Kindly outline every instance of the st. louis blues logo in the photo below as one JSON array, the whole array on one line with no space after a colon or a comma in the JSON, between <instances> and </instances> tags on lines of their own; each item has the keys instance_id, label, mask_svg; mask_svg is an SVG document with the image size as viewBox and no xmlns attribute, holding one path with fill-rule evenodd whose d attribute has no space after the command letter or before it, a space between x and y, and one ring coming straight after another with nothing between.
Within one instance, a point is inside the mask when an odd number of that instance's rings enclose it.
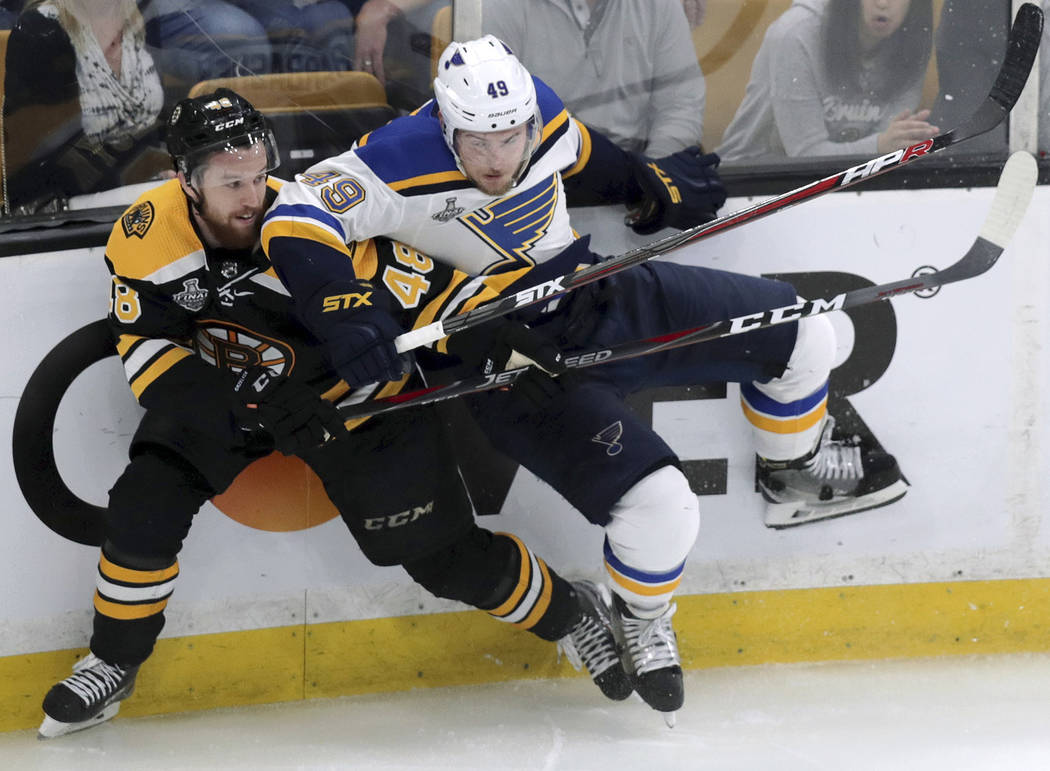
<instances>
[{"instance_id":1,"label":"st. louis blues logo","mask_svg":"<svg viewBox=\"0 0 1050 771\"><path fill-rule=\"evenodd\" d=\"M623 434L623 426L621 421L617 421L604 429L590 439L591 441L606 446L606 454L610 456L616 456L624 449L620 441Z\"/></svg>"},{"instance_id":2,"label":"st. louis blues logo","mask_svg":"<svg viewBox=\"0 0 1050 771\"><path fill-rule=\"evenodd\" d=\"M208 298L208 290L199 288L199 279L195 278L183 281L183 291L173 295L173 300L180 306L191 312L199 312L204 306Z\"/></svg>"},{"instance_id":3,"label":"st. louis blues logo","mask_svg":"<svg viewBox=\"0 0 1050 771\"><path fill-rule=\"evenodd\" d=\"M489 274L534 265L528 254L533 245L545 235L554 216L559 196L557 180L552 175L531 188L471 212L459 219L504 259L488 266L483 273Z\"/></svg>"},{"instance_id":4,"label":"st. louis blues logo","mask_svg":"<svg viewBox=\"0 0 1050 771\"><path fill-rule=\"evenodd\" d=\"M441 223L445 223L461 215L466 210L462 207L456 206L456 197L446 198L446 205L444 209L432 215L432 219Z\"/></svg>"}]
</instances>

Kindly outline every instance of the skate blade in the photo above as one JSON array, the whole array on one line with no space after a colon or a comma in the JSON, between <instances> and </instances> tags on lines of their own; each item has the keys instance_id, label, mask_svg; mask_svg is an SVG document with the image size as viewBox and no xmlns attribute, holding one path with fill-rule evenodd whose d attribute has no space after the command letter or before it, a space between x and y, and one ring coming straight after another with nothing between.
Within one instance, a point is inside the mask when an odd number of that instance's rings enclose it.
<instances>
[{"instance_id":1,"label":"skate blade","mask_svg":"<svg viewBox=\"0 0 1050 771\"><path fill-rule=\"evenodd\" d=\"M109 705L91 719L79 722L69 723L62 722L45 715L44 720L38 730L38 740L44 740L51 739L98 725L111 719L119 712L120 704L118 702Z\"/></svg>"},{"instance_id":2,"label":"skate blade","mask_svg":"<svg viewBox=\"0 0 1050 771\"><path fill-rule=\"evenodd\" d=\"M901 479L889 486L859 498L844 499L824 504L801 504L797 502L767 503L764 525L773 529L782 529L861 512L888 505L902 498L908 490L908 484Z\"/></svg>"},{"instance_id":3,"label":"skate blade","mask_svg":"<svg viewBox=\"0 0 1050 771\"><path fill-rule=\"evenodd\" d=\"M664 721L668 728L674 728L676 724L676 712L662 712L661 714L663 717Z\"/></svg>"}]
</instances>

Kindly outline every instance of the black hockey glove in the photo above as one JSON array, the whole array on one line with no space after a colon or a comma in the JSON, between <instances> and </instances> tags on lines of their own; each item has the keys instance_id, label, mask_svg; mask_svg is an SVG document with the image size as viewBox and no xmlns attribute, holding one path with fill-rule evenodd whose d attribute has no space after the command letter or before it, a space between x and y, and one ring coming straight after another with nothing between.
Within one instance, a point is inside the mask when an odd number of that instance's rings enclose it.
<instances>
[{"instance_id":1,"label":"black hockey glove","mask_svg":"<svg viewBox=\"0 0 1050 771\"><path fill-rule=\"evenodd\" d=\"M413 353L398 354L393 341L403 331L387 312L375 308L355 313L338 322L329 329L326 345L330 362L336 371L351 387L356 388L373 382L396 381L415 366Z\"/></svg>"},{"instance_id":2,"label":"black hockey glove","mask_svg":"<svg viewBox=\"0 0 1050 771\"><path fill-rule=\"evenodd\" d=\"M629 211L624 222L639 234L648 235L666 227L673 227L682 230L705 223L715 218L718 210L726 201L726 192L717 171L721 159L714 153L703 154L699 146L692 146L669 156L657 159L634 153L629 154L634 179L641 191L640 197L628 203Z\"/></svg>"},{"instance_id":3,"label":"black hockey glove","mask_svg":"<svg viewBox=\"0 0 1050 771\"><path fill-rule=\"evenodd\" d=\"M323 287L312 297L300 305L298 312L302 322L324 342L329 363L333 368L353 389L370 383L397 380L415 365L412 353L398 354L393 341L403 331L393 316L384 308L385 295L377 292L371 283L362 279L332 281Z\"/></svg>"},{"instance_id":4,"label":"black hockey glove","mask_svg":"<svg viewBox=\"0 0 1050 771\"><path fill-rule=\"evenodd\" d=\"M490 374L508 369L514 369L525 366L533 366L550 375L558 375L566 370L561 350L549 339L521 322L495 321L449 336L448 351L457 356L466 364L476 368L483 374Z\"/></svg>"},{"instance_id":5,"label":"black hockey glove","mask_svg":"<svg viewBox=\"0 0 1050 771\"><path fill-rule=\"evenodd\" d=\"M272 436L275 449L286 455L294 455L319 445L333 438L340 438L348 434L345 424L334 405L324 399L310 387L288 378L274 375L271 370L261 366L256 366L244 370L238 377L233 390L242 403L252 410L263 430Z\"/></svg>"}]
</instances>

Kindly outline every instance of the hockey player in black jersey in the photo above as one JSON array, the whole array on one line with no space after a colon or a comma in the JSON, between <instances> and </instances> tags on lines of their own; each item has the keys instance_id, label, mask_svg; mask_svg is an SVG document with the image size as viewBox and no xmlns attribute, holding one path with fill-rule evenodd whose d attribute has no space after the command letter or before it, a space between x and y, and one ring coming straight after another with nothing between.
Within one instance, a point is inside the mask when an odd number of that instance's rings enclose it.
<instances>
[{"instance_id":1,"label":"hockey player in black jersey","mask_svg":"<svg viewBox=\"0 0 1050 771\"><path fill-rule=\"evenodd\" d=\"M348 256L358 277L353 284L294 306L288 290L258 246L261 220L281 184L267 175L278 163L274 140L261 115L233 91L222 90L178 103L171 115L167 140L178 177L144 193L114 225L105 251L112 278L109 320L130 387L146 413L131 442L129 464L111 489L97 576L90 653L44 698L40 736L48 738L96 725L114 716L133 689L138 671L153 650L179 571L177 557L197 510L254 460L275 450L299 456L316 472L364 554L376 565L401 565L414 580L438 596L458 600L553 642L575 631L605 651L613 633L592 604L514 536L477 527L454 461L431 410L343 425L332 403L360 385L361 395L396 393L411 381L409 362L367 342L368 323L390 323L404 329L492 298L513 274L464 290L468 276L387 239L355 243ZM416 283L413 307L395 308L374 276L426 267L427 288ZM346 347L320 346L310 327L320 317L338 329ZM368 521L409 509L426 513L396 528L369 528ZM531 352L536 361L557 369L557 350L541 346ZM381 483L390 468L413 469L395 485Z\"/></svg>"},{"instance_id":2,"label":"hockey player in black jersey","mask_svg":"<svg viewBox=\"0 0 1050 771\"><path fill-rule=\"evenodd\" d=\"M629 225L645 234L667 226L684 228L710 220L725 200L714 157L694 147L659 160L623 152L605 137L574 119L551 88L528 72L501 40L489 36L449 45L438 62L434 99L362 138L347 152L319 163L282 188L262 227L264 249L297 298L354 282L347 257L356 241L384 235L428 253L434 263L451 265L477 277L533 270L522 290L599 259L571 227L568 204L626 203ZM699 507L672 449L624 404L623 395L645 387L730 381L741 383L742 408L755 436L761 492L767 499L766 524L778 527L861 511L894 501L907 491L894 458L832 435L834 421L827 411L827 385L835 349L834 329L823 316L743 336L586 370L572 384L535 377L530 399L517 388L467 399L491 443L544 480L606 534L603 554L608 586L581 585L579 590L614 621L625 649L620 666L614 649L598 657L590 644L582 662L605 682L628 680L654 709L673 714L684 698L671 601L698 533ZM570 348L592 348L646 338L795 302L796 291L785 283L654 260L557 299L557 304L525 319L552 342ZM496 339L467 334L449 337L448 347L480 362ZM400 330L376 320L363 340L395 362L394 338ZM353 346L337 329L319 324L316 333L337 346ZM583 638L574 634L564 641L568 648Z\"/></svg>"}]
</instances>

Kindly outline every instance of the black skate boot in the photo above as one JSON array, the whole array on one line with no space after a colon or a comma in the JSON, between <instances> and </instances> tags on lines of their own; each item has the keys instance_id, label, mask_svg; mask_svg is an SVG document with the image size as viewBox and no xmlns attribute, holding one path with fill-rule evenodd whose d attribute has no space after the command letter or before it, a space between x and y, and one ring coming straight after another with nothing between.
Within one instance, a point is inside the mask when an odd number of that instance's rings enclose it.
<instances>
[{"instance_id":1,"label":"black skate boot","mask_svg":"<svg viewBox=\"0 0 1050 771\"><path fill-rule=\"evenodd\" d=\"M38 731L38 738L48 739L91 727L111 719L118 713L121 701L132 694L139 667L123 668L103 662L92 653L74 664L72 675L51 688L43 700L45 718Z\"/></svg>"},{"instance_id":2,"label":"black skate boot","mask_svg":"<svg viewBox=\"0 0 1050 771\"><path fill-rule=\"evenodd\" d=\"M895 458L887 453L862 447L857 438L833 439L834 419L828 415L815 449L807 455L791 461L772 461L758 457L758 485L767 503L765 526L773 528L784 528L815 521L859 512L889 504L903 497L909 487L902 477Z\"/></svg>"},{"instance_id":3,"label":"black skate boot","mask_svg":"<svg viewBox=\"0 0 1050 771\"><path fill-rule=\"evenodd\" d=\"M671 623L671 618L676 610L676 604L670 603L653 618L641 618L617 595L613 602L617 626L623 642L625 665L630 672L635 690L647 704L657 711L664 713L664 720L670 728L675 725L675 712L684 704L684 689L681 665L676 636Z\"/></svg>"},{"instance_id":4,"label":"black skate boot","mask_svg":"<svg viewBox=\"0 0 1050 771\"><path fill-rule=\"evenodd\" d=\"M588 581L578 581L573 584L583 615L569 634L558 641L558 647L578 671L585 665L593 680L605 696L616 701L624 700L634 691L621 663L620 652L615 639L611 620L609 592L607 588Z\"/></svg>"}]
</instances>

